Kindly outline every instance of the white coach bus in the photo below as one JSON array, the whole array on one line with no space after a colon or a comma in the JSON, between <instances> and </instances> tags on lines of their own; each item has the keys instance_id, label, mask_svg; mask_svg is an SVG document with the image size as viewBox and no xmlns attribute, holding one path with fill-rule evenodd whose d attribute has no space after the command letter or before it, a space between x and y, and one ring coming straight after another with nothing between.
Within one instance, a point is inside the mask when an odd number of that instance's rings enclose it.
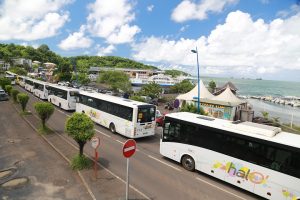
<instances>
[{"instance_id":1,"label":"white coach bus","mask_svg":"<svg viewBox=\"0 0 300 200\"><path fill-rule=\"evenodd\" d=\"M33 92L34 88L34 79L32 79L28 77L25 79L25 89L30 92Z\"/></svg>"},{"instance_id":2,"label":"white coach bus","mask_svg":"<svg viewBox=\"0 0 300 200\"><path fill-rule=\"evenodd\" d=\"M6 71L5 74L5 78L9 78L7 79L11 80L11 85L15 85L16 83L17 74L14 73L9 71Z\"/></svg>"},{"instance_id":3,"label":"white coach bus","mask_svg":"<svg viewBox=\"0 0 300 200\"><path fill-rule=\"evenodd\" d=\"M90 116L92 120L101 125L110 129L114 133L116 132L129 138L137 138L154 135L155 133L155 115L156 107L153 105L135 101L118 97L103 94L84 91L80 91L77 101L76 108L76 112L83 112Z\"/></svg>"},{"instance_id":4,"label":"white coach bus","mask_svg":"<svg viewBox=\"0 0 300 200\"><path fill-rule=\"evenodd\" d=\"M26 77L24 76L17 76L17 82L20 86L24 88L25 87L25 83Z\"/></svg>"},{"instance_id":5,"label":"white coach bus","mask_svg":"<svg viewBox=\"0 0 300 200\"><path fill-rule=\"evenodd\" d=\"M47 82L36 80L32 81L34 82L34 85L33 94L41 99L46 100L48 100L48 90L46 89L47 85Z\"/></svg>"},{"instance_id":6,"label":"white coach bus","mask_svg":"<svg viewBox=\"0 0 300 200\"><path fill-rule=\"evenodd\" d=\"M164 156L181 163L185 169L192 171L195 169L261 196L268 199L279 200L300 200L300 135L285 132L281 132L281 128L248 122L233 122L225 120L217 119L191 113L182 112L169 114L165 116L164 130L160 142L160 153Z\"/></svg>"},{"instance_id":7,"label":"white coach bus","mask_svg":"<svg viewBox=\"0 0 300 200\"><path fill-rule=\"evenodd\" d=\"M77 95L79 90L77 89L64 86L62 86L54 84L50 84L46 86L46 88L48 91L48 101L57 106L65 110L75 110L76 108L76 95Z\"/></svg>"}]
</instances>

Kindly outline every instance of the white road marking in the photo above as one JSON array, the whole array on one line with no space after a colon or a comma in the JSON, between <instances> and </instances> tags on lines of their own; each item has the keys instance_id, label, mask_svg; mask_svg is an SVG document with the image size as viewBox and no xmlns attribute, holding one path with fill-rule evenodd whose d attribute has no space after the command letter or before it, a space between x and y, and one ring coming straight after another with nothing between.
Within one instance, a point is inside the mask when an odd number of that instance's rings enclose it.
<instances>
[{"instance_id":1,"label":"white road marking","mask_svg":"<svg viewBox=\"0 0 300 200\"><path fill-rule=\"evenodd\" d=\"M130 146L132 147L125 148L124 151L125 152L127 152L135 149L135 146Z\"/></svg>"},{"instance_id":2,"label":"white road marking","mask_svg":"<svg viewBox=\"0 0 300 200\"><path fill-rule=\"evenodd\" d=\"M62 111L59 109L55 108L57 111L65 115L68 115L66 114Z\"/></svg>"},{"instance_id":3,"label":"white road marking","mask_svg":"<svg viewBox=\"0 0 300 200\"><path fill-rule=\"evenodd\" d=\"M118 142L122 144L124 143L119 140L115 140Z\"/></svg>"},{"instance_id":4,"label":"white road marking","mask_svg":"<svg viewBox=\"0 0 300 200\"><path fill-rule=\"evenodd\" d=\"M209 183L209 182L199 178L200 177L196 177L196 179L213 187L222 191L238 198L243 200L247 200L247 199L240 196L229 191L227 191L227 190L215 185L211 183Z\"/></svg>"},{"instance_id":5,"label":"white road marking","mask_svg":"<svg viewBox=\"0 0 300 200\"><path fill-rule=\"evenodd\" d=\"M111 136L104 133L96 129L95 130L95 131L107 137L111 138Z\"/></svg>"},{"instance_id":6,"label":"white road marking","mask_svg":"<svg viewBox=\"0 0 300 200\"><path fill-rule=\"evenodd\" d=\"M182 170L178 168L164 162L150 155L147 156L165 165L174 169L178 171L182 171Z\"/></svg>"}]
</instances>

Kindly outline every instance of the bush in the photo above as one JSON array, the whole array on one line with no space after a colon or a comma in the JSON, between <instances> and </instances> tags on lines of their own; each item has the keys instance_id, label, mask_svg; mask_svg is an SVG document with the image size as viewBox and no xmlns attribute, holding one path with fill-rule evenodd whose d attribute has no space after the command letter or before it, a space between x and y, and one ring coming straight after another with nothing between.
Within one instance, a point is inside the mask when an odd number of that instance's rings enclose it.
<instances>
[{"instance_id":1,"label":"bush","mask_svg":"<svg viewBox=\"0 0 300 200\"><path fill-rule=\"evenodd\" d=\"M42 122L42 129L45 130L46 130L46 125L45 125L47 120L48 120L53 113L54 111L54 107L51 103L45 102L39 102L34 104L34 107L40 118Z\"/></svg>"},{"instance_id":2,"label":"bush","mask_svg":"<svg viewBox=\"0 0 300 200\"><path fill-rule=\"evenodd\" d=\"M10 97L11 95L12 86L10 85L5 85L5 90L8 94Z\"/></svg>"},{"instance_id":3,"label":"bush","mask_svg":"<svg viewBox=\"0 0 300 200\"><path fill-rule=\"evenodd\" d=\"M17 96L17 98L19 102L21 105L23 112L25 112L26 106L28 102L29 98L29 96L25 93L19 93Z\"/></svg>"},{"instance_id":4,"label":"bush","mask_svg":"<svg viewBox=\"0 0 300 200\"><path fill-rule=\"evenodd\" d=\"M15 89L12 89L11 94L13 98L13 100L16 104L17 100L17 96L19 93L19 91Z\"/></svg>"},{"instance_id":5,"label":"bush","mask_svg":"<svg viewBox=\"0 0 300 200\"><path fill-rule=\"evenodd\" d=\"M79 155L79 154L77 155L72 159L71 166L73 170L80 170L91 167L92 163L90 159L83 155Z\"/></svg>"},{"instance_id":6,"label":"bush","mask_svg":"<svg viewBox=\"0 0 300 200\"><path fill-rule=\"evenodd\" d=\"M181 107L180 112L187 112L196 113L198 112L198 108L193 104L192 103L190 104L189 103L185 104L185 105ZM207 115L207 114L201 106L200 108L200 114L203 115Z\"/></svg>"},{"instance_id":7,"label":"bush","mask_svg":"<svg viewBox=\"0 0 300 200\"><path fill-rule=\"evenodd\" d=\"M134 95L136 96L131 96L130 99L133 100L141 102L145 102L145 99L140 96Z\"/></svg>"},{"instance_id":8,"label":"bush","mask_svg":"<svg viewBox=\"0 0 300 200\"><path fill-rule=\"evenodd\" d=\"M2 89L5 89L5 85L11 85L11 80L7 78L3 77L1 78L0 79L0 85Z\"/></svg>"}]
</instances>

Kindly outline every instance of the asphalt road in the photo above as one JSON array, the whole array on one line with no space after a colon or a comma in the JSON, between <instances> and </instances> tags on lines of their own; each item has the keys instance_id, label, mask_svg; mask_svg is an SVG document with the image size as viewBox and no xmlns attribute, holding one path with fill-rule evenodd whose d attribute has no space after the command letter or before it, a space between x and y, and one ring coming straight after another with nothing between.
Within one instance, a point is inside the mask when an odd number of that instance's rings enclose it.
<instances>
[{"instance_id":1,"label":"asphalt road","mask_svg":"<svg viewBox=\"0 0 300 200\"><path fill-rule=\"evenodd\" d=\"M11 102L5 101L7 102L0 102L0 171L9 169L13 169L13 174L8 177L0 177L0 199L12 199L16 200L37 199L58 199L56 200L68 199L72 200L77 199L83 199L81 200L91 199L75 171L71 170L68 163L64 160L23 120L13 107ZM2 187L2 183L17 178L22 178L24 177L30 179L25 185L9 188Z\"/></svg>"},{"instance_id":2,"label":"asphalt road","mask_svg":"<svg viewBox=\"0 0 300 200\"><path fill-rule=\"evenodd\" d=\"M161 199L165 200L170 199L199 199L203 200L208 199L226 199L230 200L235 199L259 199L259 197L240 189L199 172L189 172L183 169L179 164L164 158L159 153L159 139L161 128L158 128L155 136L145 138L137 139L137 152L130 160L130 184L134 186L139 192L150 199ZM128 139L117 134L113 134L108 130L96 124L96 135L100 137L101 141L99 152L100 157L99 162L105 167L124 180L126 175L126 160L122 155L122 144ZM64 130L66 118L73 113L56 108L48 123L50 127L59 133L64 134ZM33 111L33 102L41 101L30 94L30 100L27 106L29 110ZM93 156L93 150L89 143L85 147L85 152ZM70 137L70 141L75 143Z\"/></svg>"}]
</instances>

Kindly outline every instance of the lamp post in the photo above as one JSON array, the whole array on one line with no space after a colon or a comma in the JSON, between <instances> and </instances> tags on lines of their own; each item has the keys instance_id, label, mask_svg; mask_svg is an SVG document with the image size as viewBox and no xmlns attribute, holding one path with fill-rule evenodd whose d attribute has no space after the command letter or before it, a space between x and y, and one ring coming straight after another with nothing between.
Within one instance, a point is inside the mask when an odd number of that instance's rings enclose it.
<instances>
[{"instance_id":1,"label":"lamp post","mask_svg":"<svg viewBox=\"0 0 300 200\"><path fill-rule=\"evenodd\" d=\"M197 70L198 74L197 72L198 76L197 75L198 82L198 94L197 107L197 111L199 115L200 113L200 79L199 70L200 72L199 63L198 54L197 45L195 50L191 50L192 53L196 53L197 57Z\"/></svg>"}]
</instances>

